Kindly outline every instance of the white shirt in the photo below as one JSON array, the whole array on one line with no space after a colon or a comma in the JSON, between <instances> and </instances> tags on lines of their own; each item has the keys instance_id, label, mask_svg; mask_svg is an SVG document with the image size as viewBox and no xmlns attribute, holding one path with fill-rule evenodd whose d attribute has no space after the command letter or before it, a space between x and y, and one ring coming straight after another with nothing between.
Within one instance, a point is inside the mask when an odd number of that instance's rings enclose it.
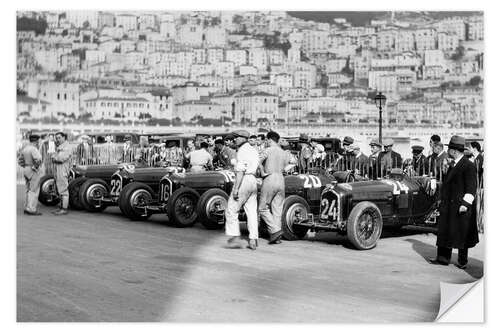
<instances>
[{"instance_id":1,"label":"white shirt","mask_svg":"<svg viewBox=\"0 0 500 333\"><path fill-rule=\"evenodd\" d=\"M208 164L212 159L212 156L204 149L200 149L198 150L192 151L192 152L188 154L190 160L191 166L204 166Z\"/></svg>"},{"instance_id":2,"label":"white shirt","mask_svg":"<svg viewBox=\"0 0 500 333\"><path fill-rule=\"evenodd\" d=\"M235 172L243 172L246 174L255 174L258 167L259 161L259 155L256 149L247 142L240 146L237 152L236 157L236 163Z\"/></svg>"}]
</instances>

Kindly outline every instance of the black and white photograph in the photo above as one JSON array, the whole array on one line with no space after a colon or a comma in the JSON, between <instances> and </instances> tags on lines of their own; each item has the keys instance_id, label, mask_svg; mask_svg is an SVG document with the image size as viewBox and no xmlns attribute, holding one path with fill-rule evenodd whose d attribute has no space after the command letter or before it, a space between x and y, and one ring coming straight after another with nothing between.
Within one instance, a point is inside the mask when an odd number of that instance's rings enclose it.
<instances>
[{"instance_id":1,"label":"black and white photograph","mask_svg":"<svg viewBox=\"0 0 500 333\"><path fill-rule=\"evenodd\" d=\"M482 280L485 270L485 199L486 158L484 86L485 72L484 10L378 10L335 11L335 2L317 11L279 10L185 10L169 9L167 2L155 10L120 10L92 8L79 10L16 10L16 109L5 113L15 113L16 191L10 194L15 204L15 313L17 323L66 322L263 323L426 323L442 320L449 309Z\"/></svg>"}]
</instances>

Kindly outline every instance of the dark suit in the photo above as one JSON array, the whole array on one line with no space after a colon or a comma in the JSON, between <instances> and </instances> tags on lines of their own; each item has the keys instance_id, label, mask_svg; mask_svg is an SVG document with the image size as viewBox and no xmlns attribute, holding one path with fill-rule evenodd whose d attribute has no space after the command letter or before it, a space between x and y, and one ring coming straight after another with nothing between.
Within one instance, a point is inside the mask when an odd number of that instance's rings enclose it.
<instances>
[{"instance_id":1,"label":"dark suit","mask_svg":"<svg viewBox=\"0 0 500 333\"><path fill-rule=\"evenodd\" d=\"M441 155L437 156L439 155L432 153L428 158L429 167L429 171L430 175L435 177L439 180L441 180L444 176L446 172L446 168L443 168L444 160L449 157L447 153L443 151Z\"/></svg>"},{"instance_id":2,"label":"dark suit","mask_svg":"<svg viewBox=\"0 0 500 333\"><path fill-rule=\"evenodd\" d=\"M480 187L483 187L483 171L484 157L482 153L478 153L480 154L476 157L475 156L474 162L476 167L478 179L478 183L480 184Z\"/></svg>"},{"instance_id":3,"label":"dark suit","mask_svg":"<svg viewBox=\"0 0 500 333\"><path fill-rule=\"evenodd\" d=\"M440 216L438 224L437 244L438 248L438 260L448 262L450 261L452 248L459 248L459 263L464 265L467 261L467 249L473 247L479 242L477 225L476 220L476 207L475 200L471 205L464 200L464 194L472 194L475 198L477 187L476 170L475 165L464 156L463 156L455 166L450 168L444 179L440 193L441 204L440 207ZM467 212L463 213L459 213L459 208L462 204L467 207Z\"/></svg>"},{"instance_id":4,"label":"dark suit","mask_svg":"<svg viewBox=\"0 0 500 333\"><path fill-rule=\"evenodd\" d=\"M401 168L403 167L402 158L400 154L396 152L392 151L390 153L388 152L381 152L378 157L381 170L383 176L387 175L391 169L397 168Z\"/></svg>"}]
</instances>

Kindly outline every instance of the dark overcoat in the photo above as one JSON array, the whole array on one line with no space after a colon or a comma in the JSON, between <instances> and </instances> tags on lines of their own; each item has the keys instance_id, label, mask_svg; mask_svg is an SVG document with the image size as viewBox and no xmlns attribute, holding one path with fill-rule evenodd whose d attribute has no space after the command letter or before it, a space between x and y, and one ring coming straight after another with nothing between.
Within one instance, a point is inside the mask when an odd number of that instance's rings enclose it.
<instances>
[{"instance_id":1,"label":"dark overcoat","mask_svg":"<svg viewBox=\"0 0 500 333\"><path fill-rule=\"evenodd\" d=\"M477 183L475 164L463 156L455 166L449 169L444 179L440 193L441 202L440 205L440 216L438 224L437 246L441 247L462 249L474 247L479 242L476 218L476 203L469 204L463 200L465 194L469 193L476 197ZM459 213L459 208L462 204L468 208L467 213Z\"/></svg>"}]
</instances>

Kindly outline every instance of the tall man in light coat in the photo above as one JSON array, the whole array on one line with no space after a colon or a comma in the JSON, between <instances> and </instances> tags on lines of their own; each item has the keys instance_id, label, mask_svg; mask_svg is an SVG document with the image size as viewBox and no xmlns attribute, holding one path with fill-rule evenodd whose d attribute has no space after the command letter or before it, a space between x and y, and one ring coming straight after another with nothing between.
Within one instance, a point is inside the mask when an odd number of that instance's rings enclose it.
<instances>
[{"instance_id":1,"label":"tall man in light coat","mask_svg":"<svg viewBox=\"0 0 500 333\"><path fill-rule=\"evenodd\" d=\"M228 200L228 205L225 214L226 219L225 232L229 237L227 247L232 248L240 248L241 244L239 240L240 236L240 230L238 213L243 206L247 217L247 223L249 234L248 248L256 251L258 236L257 197L257 187L256 174L259 163L258 151L248 143L249 133L244 130L239 130L234 132L235 142L238 147L236 155L236 164L234 169L236 176L232 190Z\"/></svg>"},{"instance_id":2,"label":"tall man in light coat","mask_svg":"<svg viewBox=\"0 0 500 333\"><path fill-rule=\"evenodd\" d=\"M453 160L447 173L444 178L440 194L441 199L437 238L437 257L429 262L433 264L444 265L448 265L450 261L453 247L458 249L458 261L455 266L462 269L466 268L468 260L468 249L473 247L479 242L476 218L476 212L475 197L477 189L476 167L473 162L464 157L465 139L459 136L453 136L450 140L448 147L448 153Z\"/></svg>"},{"instance_id":3,"label":"tall man in light coat","mask_svg":"<svg viewBox=\"0 0 500 333\"><path fill-rule=\"evenodd\" d=\"M29 144L26 145L21 152L19 158L19 163L22 168L26 186L26 192L24 213L28 215L43 215L37 210L40 179L43 175L42 166L42 156L38 148L38 144L40 137L35 134L29 135Z\"/></svg>"},{"instance_id":4,"label":"tall man in light coat","mask_svg":"<svg viewBox=\"0 0 500 333\"><path fill-rule=\"evenodd\" d=\"M260 161L263 165L264 169L263 181L260 194L259 207L260 216L267 226L268 231L270 236L269 240L269 244L277 244L281 243L281 218L285 196L285 186L283 173L286 167L294 162L288 153L282 149L278 143L280 138L279 134L273 131L267 132L267 139L269 147L264 150L260 156Z\"/></svg>"},{"instance_id":5,"label":"tall man in light coat","mask_svg":"<svg viewBox=\"0 0 500 333\"><path fill-rule=\"evenodd\" d=\"M66 134L62 132L59 132L55 134L56 146L57 144L56 153L52 156L52 160L55 166L55 172L54 176L57 190L61 198L61 206L59 210L53 212L53 214L58 215L63 215L67 214L68 203L69 203L68 179L70 172L70 168L71 148L68 143Z\"/></svg>"}]
</instances>

